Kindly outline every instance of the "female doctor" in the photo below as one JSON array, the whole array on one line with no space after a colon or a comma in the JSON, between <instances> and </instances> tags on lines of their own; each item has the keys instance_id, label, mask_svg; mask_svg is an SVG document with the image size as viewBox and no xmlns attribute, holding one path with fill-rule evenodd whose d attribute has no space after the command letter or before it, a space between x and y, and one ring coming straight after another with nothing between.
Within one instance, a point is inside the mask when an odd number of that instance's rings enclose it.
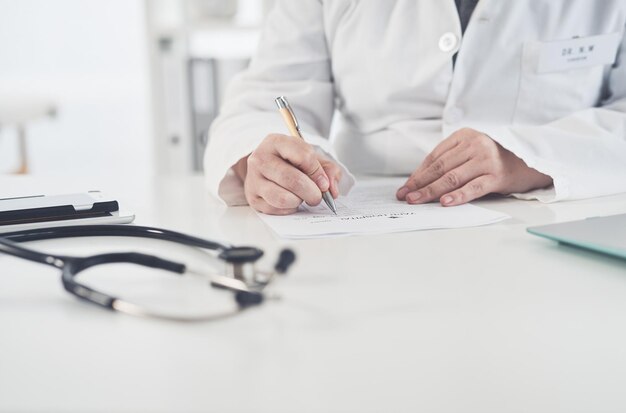
<instances>
[{"instance_id":1,"label":"female doctor","mask_svg":"<svg viewBox=\"0 0 626 413\"><path fill-rule=\"evenodd\" d=\"M409 203L441 202L444 206L461 204L490 193L510 194L518 198L551 201L599 196L626 191L626 1L562 0L422 0L418 1L322 0L278 0L266 24L257 54L248 69L231 83L219 118L213 124L204 161L209 190L230 205L247 204L267 214L292 214L303 201L316 206L321 200L321 192L329 190L334 197L347 193L354 181L351 173L410 176L394 196ZM273 102L278 95L288 96L306 141L289 137ZM333 142L328 141L333 121Z\"/></svg>"}]
</instances>

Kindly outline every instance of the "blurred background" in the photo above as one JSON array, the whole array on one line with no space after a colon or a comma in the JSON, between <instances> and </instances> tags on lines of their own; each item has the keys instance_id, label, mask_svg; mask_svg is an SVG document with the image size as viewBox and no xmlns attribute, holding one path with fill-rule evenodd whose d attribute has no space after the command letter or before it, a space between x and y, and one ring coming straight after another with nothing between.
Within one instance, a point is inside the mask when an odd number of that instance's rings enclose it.
<instances>
[{"instance_id":1,"label":"blurred background","mask_svg":"<svg viewBox=\"0 0 626 413\"><path fill-rule=\"evenodd\" d=\"M264 19L274 0L66 0L0 0L0 174L25 173L50 176L129 174L136 176L200 173L207 129L217 112L226 84L233 75L246 67L255 49Z\"/></svg>"}]
</instances>

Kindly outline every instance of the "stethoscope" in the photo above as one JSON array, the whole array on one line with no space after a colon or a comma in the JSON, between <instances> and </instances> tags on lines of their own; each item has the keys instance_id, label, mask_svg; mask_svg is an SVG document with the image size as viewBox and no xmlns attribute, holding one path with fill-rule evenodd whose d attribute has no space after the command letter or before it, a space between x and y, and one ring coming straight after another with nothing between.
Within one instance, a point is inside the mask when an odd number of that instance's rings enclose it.
<instances>
[{"instance_id":1,"label":"stethoscope","mask_svg":"<svg viewBox=\"0 0 626 413\"><path fill-rule=\"evenodd\" d=\"M216 242L165 229L133 225L79 225L70 226L34 229L0 234L0 252L31 261L41 263L61 270L61 278L64 289L71 294L81 299L106 309L138 316L144 316L179 321L207 321L231 315L234 312L196 316L175 316L158 313L139 305L94 289L78 280L77 276L87 269L103 264L126 263L164 270L177 275L196 273L184 264L147 254L134 252L110 253L80 257L45 253L24 247L18 243L33 241L78 237L98 237L105 236L149 238L207 250L215 251L218 258L227 264L223 274L201 274L207 277L211 286L232 292L236 303L236 312L261 304L264 300L263 290L271 283L277 274L285 274L295 259L295 253L288 249L281 250L273 271L265 272L255 269L255 263L263 256L263 250L253 247L235 247Z\"/></svg>"}]
</instances>

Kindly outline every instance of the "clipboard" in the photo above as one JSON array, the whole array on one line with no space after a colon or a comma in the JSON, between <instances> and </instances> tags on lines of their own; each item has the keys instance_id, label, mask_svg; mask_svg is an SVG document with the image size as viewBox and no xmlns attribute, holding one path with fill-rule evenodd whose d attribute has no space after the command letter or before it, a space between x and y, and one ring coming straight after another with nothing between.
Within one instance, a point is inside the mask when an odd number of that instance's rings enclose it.
<instances>
[{"instance_id":1,"label":"clipboard","mask_svg":"<svg viewBox=\"0 0 626 413\"><path fill-rule=\"evenodd\" d=\"M134 219L134 214L120 211L119 204L115 199L106 196L100 191L88 191L90 192L61 195L38 195L22 197L0 199L0 233L45 227L96 224L131 223Z\"/></svg>"}]
</instances>

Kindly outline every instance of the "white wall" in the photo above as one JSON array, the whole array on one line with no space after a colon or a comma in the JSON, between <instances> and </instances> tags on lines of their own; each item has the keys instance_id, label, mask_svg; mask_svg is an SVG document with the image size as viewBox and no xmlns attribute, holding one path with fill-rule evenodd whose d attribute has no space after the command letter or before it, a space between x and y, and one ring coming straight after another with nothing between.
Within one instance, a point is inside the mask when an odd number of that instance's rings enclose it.
<instances>
[{"instance_id":1,"label":"white wall","mask_svg":"<svg viewBox=\"0 0 626 413\"><path fill-rule=\"evenodd\" d=\"M149 116L150 112L147 45L143 0L0 0L0 92L5 98L17 94L31 94L49 96L58 103L59 113L57 119L37 122L28 128L32 172L36 174L54 175L124 173L152 174L153 144L151 139ZM15 167L17 156L12 132L0 129L0 173Z\"/></svg>"}]
</instances>

